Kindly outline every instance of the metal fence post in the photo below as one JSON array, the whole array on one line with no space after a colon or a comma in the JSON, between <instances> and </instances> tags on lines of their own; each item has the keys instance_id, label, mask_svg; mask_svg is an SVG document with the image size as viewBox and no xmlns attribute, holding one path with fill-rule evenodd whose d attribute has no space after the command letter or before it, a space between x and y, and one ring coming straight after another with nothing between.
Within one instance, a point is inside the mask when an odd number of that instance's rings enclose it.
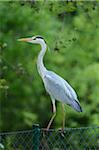
<instances>
[{"instance_id":1,"label":"metal fence post","mask_svg":"<svg viewBox=\"0 0 99 150\"><path fill-rule=\"evenodd\" d=\"M41 135L41 131L39 125L40 124L34 124L33 127L33 150L39 150L40 139Z\"/></svg>"}]
</instances>

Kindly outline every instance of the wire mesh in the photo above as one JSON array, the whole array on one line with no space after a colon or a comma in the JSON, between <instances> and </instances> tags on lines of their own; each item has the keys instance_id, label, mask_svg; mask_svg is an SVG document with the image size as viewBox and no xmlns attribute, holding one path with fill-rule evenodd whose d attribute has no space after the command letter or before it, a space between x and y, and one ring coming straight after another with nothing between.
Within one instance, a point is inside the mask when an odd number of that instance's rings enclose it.
<instances>
[{"instance_id":1,"label":"wire mesh","mask_svg":"<svg viewBox=\"0 0 99 150\"><path fill-rule=\"evenodd\" d=\"M34 130L22 131L10 132L4 133L0 133L0 150L4 149L5 150L99 150L99 127L86 127L82 128L69 128L62 130L51 129L47 131L43 129L38 128L32 129Z\"/></svg>"},{"instance_id":2,"label":"wire mesh","mask_svg":"<svg viewBox=\"0 0 99 150\"><path fill-rule=\"evenodd\" d=\"M32 149L33 145L33 134L34 134L32 130L28 130L30 131L19 131L15 132L3 133L0 134L0 150L2 149L7 150L28 150Z\"/></svg>"}]
</instances>

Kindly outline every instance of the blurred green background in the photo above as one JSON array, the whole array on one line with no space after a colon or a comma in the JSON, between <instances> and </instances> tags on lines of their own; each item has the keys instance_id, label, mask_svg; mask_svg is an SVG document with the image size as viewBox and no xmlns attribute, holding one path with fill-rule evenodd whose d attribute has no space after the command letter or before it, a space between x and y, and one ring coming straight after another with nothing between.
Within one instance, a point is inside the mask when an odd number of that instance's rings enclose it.
<instances>
[{"instance_id":1,"label":"blurred green background","mask_svg":"<svg viewBox=\"0 0 99 150\"><path fill-rule=\"evenodd\" d=\"M50 70L52 70L60 75L71 84L76 91L78 95L79 100L83 109L83 113L79 113L75 111L67 105L65 106L66 122L66 127L99 126L99 2L94 1L92 2L77 1L73 2L63 1L33 1L16 1L0 2L0 131L16 130L27 129L32 128L33 123L39 123L41 127L46 127L50 118L52 114L52 108L51 101L49 96L46 92L43 85L42 81L37 71L36 64L37 57L40 50L40 46L24 43L18 42L17 39L23 37L27 37L35 35L42 35L46 39L48 46L49 52L48 50L44 59L45 66ZM60 128L62 124L62 111L61 104L57 101L57 115L52 125L52 128Z\"/></svg>"}]
</instances>

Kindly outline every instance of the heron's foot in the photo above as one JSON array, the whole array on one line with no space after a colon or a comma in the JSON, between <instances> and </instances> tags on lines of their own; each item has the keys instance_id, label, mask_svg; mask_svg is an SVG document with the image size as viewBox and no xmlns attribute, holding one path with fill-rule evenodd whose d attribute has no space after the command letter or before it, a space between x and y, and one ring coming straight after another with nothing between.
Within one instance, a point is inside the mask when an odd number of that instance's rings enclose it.
<instances>
[{"instance_id":1,"label":"heron's foot","mask_svg":"<svg viewBox=\"0 0 99 150\"><path fill-rule=\"evenodd\" d=\"M49 131L49 129L48 128L44 128L41 130L45 131Z\"/></svg>"},{"instance_id":2,"label":"heron's foot","mask_svg":"<svg viewBox=\"0 0 99 150\"><path fill-rule=\"evenodd\" d=\"M65 128L61 127L63 128L58 128L59 131L63 131L64 133Z\"/></svg>"},{"instance_id":3,"label":"heron's foot","mask_svg":"<svg viewBox=\"0 0 99 150\"><path fill-rule=\"evenodd\" d=\"M50 129L50 124L48 124L47 128L42 128L43 131L49 131Z\"/></svg>"},{"instance_id":4,"label":"heron's foot","mask_svg":"<svg viewBox=\"0 0 99 150\"><path fill-rule=\"evenodd\" d=\"M64 132L64 128L60 128L57 130L59 130L62 137L65 138Z\"/></svg>"}]
</instances>

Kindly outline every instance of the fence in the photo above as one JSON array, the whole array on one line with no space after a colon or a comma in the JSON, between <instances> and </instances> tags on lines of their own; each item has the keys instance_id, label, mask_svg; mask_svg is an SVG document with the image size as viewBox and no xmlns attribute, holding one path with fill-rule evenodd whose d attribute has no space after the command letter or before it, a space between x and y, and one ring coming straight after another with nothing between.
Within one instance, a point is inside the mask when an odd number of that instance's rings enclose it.
<instances>
[{"instance_id":1,"label":"fence","mask_svg":"<svg viewBox=\"0 0 99 150\"><path fill-rule=\"evenodd\" d=\"M64 129L64 131L61 130L51 129L47 131L43 129L40 129L38 125L33 125L33 130L24 131L10 132L4 133L0 133L0 150L39 150L99 150L99 127L92 127L74 128L68 128Z\"/></svg>"}]
</instances>

